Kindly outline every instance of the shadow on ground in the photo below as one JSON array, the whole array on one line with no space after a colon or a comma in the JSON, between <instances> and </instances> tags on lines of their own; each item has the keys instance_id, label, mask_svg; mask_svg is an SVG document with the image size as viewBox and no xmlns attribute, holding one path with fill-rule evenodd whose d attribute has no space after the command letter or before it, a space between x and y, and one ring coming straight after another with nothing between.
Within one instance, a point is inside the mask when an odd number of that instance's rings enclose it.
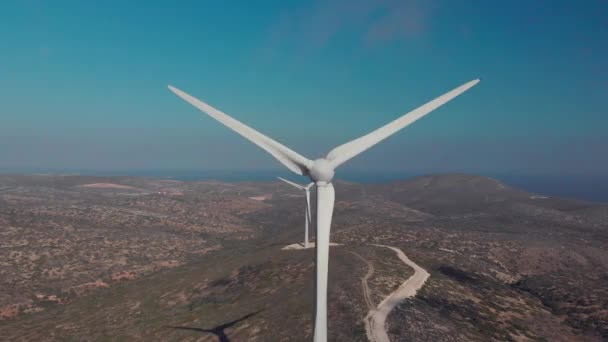
<instances>
[{"instance_id":1,"label":"shadow on ground","mask_svg":"<svg viewBox=\"0 0 608 342\"><path fill-rule=\"evenodd\" d=\"M220 342L230 342L230 340L226 334L225 330L241 322L250 318L251 317L256 315L263 310L259 310L254 312L253 312L243 316L237 319L217 326L209 329L192 327L178 326L167 326L167 328L183 330L187 330L196 331L202 333L208 333L213 334L217 336Z\"/></svg>"}]
</instances>

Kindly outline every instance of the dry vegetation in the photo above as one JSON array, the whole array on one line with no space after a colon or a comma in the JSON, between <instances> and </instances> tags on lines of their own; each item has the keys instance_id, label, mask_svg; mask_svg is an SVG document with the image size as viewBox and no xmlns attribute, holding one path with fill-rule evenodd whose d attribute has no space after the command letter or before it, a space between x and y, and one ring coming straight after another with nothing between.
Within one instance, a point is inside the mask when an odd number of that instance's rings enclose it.
<instances>
[{"instance_id":1,"label":"dry vegetation","mask_svg":"<svg viewBox=\"0 0 608 342\"><path fill-rule=\"evenodd\" d=\"M277 182L262 183L183 182L147 179L64 176L0 176L0 330L10 340L185 340L215 339L211 334L165 328L170 325L210 328L252 313L256 314L225 330L234 341L307 341L312 335L313 250L281 251L281 247L301 240L303 225L301 193ZM368 312L360 284L369 267L356 253L373 265L374 271L368 282L376 305L414 272L397 259L392 251L369 244L395 245L432 275L416 297L398 306L388 317L389 334L394 341L600 341L608 338L608 206L545 197L523 192L487 178L463 175L446 175L382 185L362 185L338 181L332 240L345 245L331 248L329 308L331 340L366 341L363 319Z\"/></svg>"}]
</instances>

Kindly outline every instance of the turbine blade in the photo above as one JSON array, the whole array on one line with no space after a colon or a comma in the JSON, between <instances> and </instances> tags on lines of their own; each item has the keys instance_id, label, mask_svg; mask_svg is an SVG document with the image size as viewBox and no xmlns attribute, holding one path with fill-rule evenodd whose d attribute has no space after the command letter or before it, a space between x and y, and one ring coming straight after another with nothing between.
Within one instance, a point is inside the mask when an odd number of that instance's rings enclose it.
<instances>
[{"instance_id":1,"label":"turbine blade","mask_svg":"<svg viewBox=\"0 0 608 342\"><path fill-rule=\"evenodd\" d=\"M294 151L233 118L209 105L176 88L172 86L168 86L171 91L189 103L210 116L248 140L265 150L293 172L300 175L304 175L311 166L313 162Z\"/></svg>"},{"instance_id":2,"label":"turbine blade","mask_svg":"<svg viewBox=\"0 0 608 342\"><path fill-rule=\"evenodd\" d=\"M444 104L476 85L480 80L478 79L468 82L438 97L378 129L367 134L359 138L337 147L330 151L326 158L330 160L335 168L361 153L407 126Z\"/></svg>"},{"instance_id":3,"label":"turbine blade","mask_svg":"<svg viewBox=\"0 0 608 342\"><path fill-rule=\"evenodd\" d=\"M306 188L303 186L298 184L282 178L281 177L277 177L277 178L286 183L301 190L305 190Z\"/></svg>"},{"instance_id":4,"label":"turbine blade","mask_svg":"<svg viewBox=\"0 0 608 342\"><path fill-rule=\"evenodd\" d=\"M306 191L306 212L308 219L309 222L312 222L311 210L310 201L310 192L308 191ZM308 190L307 188L306 190Z\"/></svg>"},{"instance_id":5,"label":"turbine blade","mask_svg":"<svg viewBox=\"0 0 608 342\"><path fill-rule=\"evenodd\" d=\"M305 226L304 243L304 247L307 248L309 247L309 228L311 221L310 223L309 206L309 193L310 192L306 191L305 206Z\"/></svg>"},{"instance_id":6,"label":"turbine blade","mask_svg":"<svg viewBox=\"0 0 608 342\"><path fill-rule=\"evenodd\" d=\"M317 233L316 238L316 286L315 288L316 296L314 334L314 341L327 341L327 295L328 273L330 233L335 197L334 186L330 183L322 186L317 186L317 224L316 229Z\"/></svg>"}]
</instances>

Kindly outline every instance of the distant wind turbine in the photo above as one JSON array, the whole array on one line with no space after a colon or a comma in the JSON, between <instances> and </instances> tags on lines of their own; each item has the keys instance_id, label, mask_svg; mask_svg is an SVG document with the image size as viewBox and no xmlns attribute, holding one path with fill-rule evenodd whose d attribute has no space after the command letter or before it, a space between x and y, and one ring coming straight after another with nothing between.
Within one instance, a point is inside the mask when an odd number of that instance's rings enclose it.
<instances>
[{"instance_id":1,"label":"distant wind turbine","mask_svg":"<svg viewBox=\"0 0 608 342\"><path fill-rule=\"evenodd\" d=\"M335 194L332 182L335 168L380 142L476 85L481 80L477 79L468 82L448 92L368 134L332 149L325 157L311 161L283 145L203 102L174 87L169 86L170 90L183 99L274 156L281 163L296 174L308 176L315 184L317 188L316 263L316 295L314 335L314 342L325 342L327 338L327 295L329 242L331 223L335 198Z\"/></svg>"},{"instance_id":2,"label":"distant wind turbine","mask_svg":"<svg viewBox=\"0 0 608 342\"><path fill-rule=\"evenodd\" d=\"M310 188L315 184L312 182L306 186L298 184L282 178L277 176L277 178L286 183L300 190L305 191L305 231L304 244L304 248L309 248L309 223L311 220L310 197Z\"/></svg>"}]
</instances>

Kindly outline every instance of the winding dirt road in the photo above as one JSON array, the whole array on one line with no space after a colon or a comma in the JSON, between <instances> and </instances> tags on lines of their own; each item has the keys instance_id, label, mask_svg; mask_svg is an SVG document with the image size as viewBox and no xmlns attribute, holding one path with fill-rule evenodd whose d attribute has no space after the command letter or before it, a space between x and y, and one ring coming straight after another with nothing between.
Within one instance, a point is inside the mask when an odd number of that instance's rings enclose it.
<instances>
[{"instance_id":1,"label":"winding dirt road","mask_svg":"<svg viewBox=\"0 0 608 342\"><path fill-rule=\"evenodd\" d=\"M415 296L416 292L423 286L430 275L428 272L413 262L399 249L394 247L382 245L374 245L376 246L392 249L404 263L414 269L415 273L409 278L395 291L388 296L379 304L377 308L374 308L367 281L373 273L374 269L370 262L359 255L354 253L368 264L368 272L362 280L362 285L365 299L370 310L365 319L366 332L370 342L390 342L388 335L385 328L386 324L386 319L391 310L404 300L411 297Z\"/></svg>"},{"instance_id":2,"label":"winding dirt road","mask_svg":"<svg viewBox=\"0 0 608 342\"><path fill-rule=\"evenodd\" d=\"M350 252L359 258L367 264L368 270L367 274L361 279L362 286L364 298L369 311L374 310L375 306L372 298L371 297L371 292L368 285L368 279L373 275L374 271L373 264L359 254L355 252Z\"/></svg>"}]
</instances>

